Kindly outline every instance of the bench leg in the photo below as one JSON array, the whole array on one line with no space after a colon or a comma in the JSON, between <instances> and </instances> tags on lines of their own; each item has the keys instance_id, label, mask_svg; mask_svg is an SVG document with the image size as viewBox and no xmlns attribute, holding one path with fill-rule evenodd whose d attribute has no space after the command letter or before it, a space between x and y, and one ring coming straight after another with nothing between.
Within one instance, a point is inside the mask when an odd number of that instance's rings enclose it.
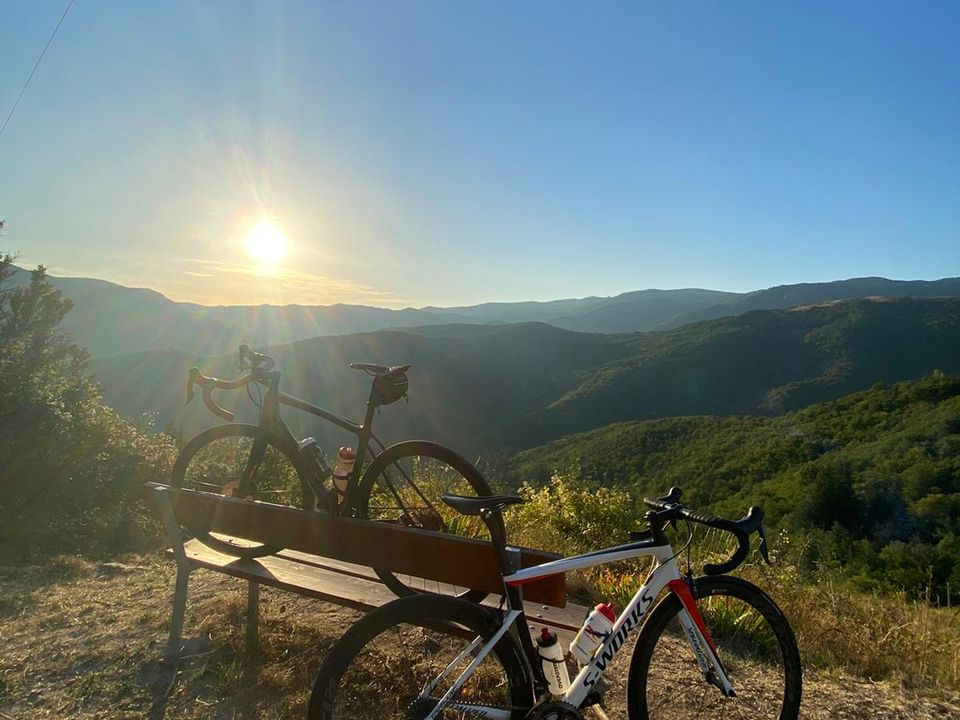
<instances>
[{"instance_id":1,"label":"bench leg","mask_svg":"<svg viewBox=\"0 0 960 720\"><path fill-rule=\"evenodd\" d=\"M246 633L246 642L247 652L251 654L256 654L258 646L259 604L259 583L249 579L248 584L248 599Z\"/></svg>"},{"instance_id":2,"label":"bench leg","mask_svg":"<svg viewBox=\"0 0 960 720\"><path fill-rule=\"evenodd\" d=\"M178 563L178 568L168 642L166 650L166 658L168 662L175 663L179 656L182 646L182 634L186 605L188 582L190 569Z\"/></svg>"}]
</instances>

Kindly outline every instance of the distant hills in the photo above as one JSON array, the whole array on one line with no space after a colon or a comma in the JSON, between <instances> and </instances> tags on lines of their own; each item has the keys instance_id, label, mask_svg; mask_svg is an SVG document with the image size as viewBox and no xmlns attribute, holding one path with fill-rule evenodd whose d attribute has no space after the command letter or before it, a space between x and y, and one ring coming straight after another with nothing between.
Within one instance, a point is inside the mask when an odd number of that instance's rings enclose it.
<instances>
[{"instance_id":1,"label":"distant hills","mask_svg":"<svg viewBox=\"0 0 960 720\"><path fill-rule=\"evenodd\" d=\"M410 400L384 409L378 425L386 440L415 436L436 438L469 453L519 449L620 421L672 416L744 414L775 415L872 386L925 375L935 369L960 373L960 299L887 298L874 300L841 300L787 310L760 310L663 331L627 334L593 334L573 332L542 323L499 325L458 324L317 338L269 347L287 374L286 390L352 417L358 417L370 383L364 375L348 368L349 361L412 363ZM182 408L186 369L194 364L223 377L236 375L234 354L207 359L171 349L98 360L92 366L103 382L106 401L129 416L156 410L161 426L172 420L188 433L215 421L196 400L191 408ZM226 393L223 404L251 407L242 393ZM300 429L313 435L321 430L305 422Z\"/></svg>"},{"instance_id":2,"label":"distant hills","mask_svg":"<svg viewBox=\"0 0 960 720\"><path fill-rule=\"evenodd\" d=\"M370 332L378 330L450 324L495 324L541 322L563 329L591 333L629 333L676 328L689 323L741 314L750 310L779 309L828 301L869 297L943 297L960 295L960 277L933 281L897 281L880 278L862 278L832 282L782 286L749 293L732 293L700 289L642 290L614 296L535 302L487 303L473 306L390 309L353 305L309 306L244 306L210 307L173 301L152 290L126 287L101 280L51 277L51 282L76 303L63 326L97 358L154 350L175 350L192 355L215 356L227 353L244 341L254 346L278 345L321 336ZM26 272L19 271L13 281L25 282Z\"/></svg>"}]
</instances>

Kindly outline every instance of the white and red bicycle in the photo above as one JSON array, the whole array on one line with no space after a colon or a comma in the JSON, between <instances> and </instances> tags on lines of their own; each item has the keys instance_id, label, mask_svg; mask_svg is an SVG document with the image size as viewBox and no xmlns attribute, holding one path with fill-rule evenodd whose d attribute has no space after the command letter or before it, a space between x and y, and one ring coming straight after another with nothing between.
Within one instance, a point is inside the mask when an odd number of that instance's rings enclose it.
<instances>
[{"instance_id":1,"label":"white and red bicycle","mask_svg":"<svg viewBox=\"0 0 960 720\"><path fill-rule=\"evenodd\" d=\"M358 621L330 648L313 688L308 713L309 720L339 720L349 718L401 718L405 720L484 718L503 720L574 720L588 716L628 717L632 720L725 717L759 719L795 720L799 713L802 679L800 658L793 632L780 609L765 592L745 580L727 575L746 559L754 531L760 536L759 552L768 559L760 507L754 507L738 522L691 511L680 503L681 490L673 487L667 496L644 500L652 509L645 516L649 530L632 534L629 543L512 572L501 514L503 507L523 501L514 495L473 498L444 496L444 501L464 515L479 515L488 527L499 557L505 586L505 602L497 610L450 597L421 595L394 600ZM552 694L524 614L520 585L549 575L650 555L657 561L645 581L613 624L612 629L565 688ZM681 572L676 559L692 538L692 522L731 533L739 543L732 557L720 565L705 565L702 578ZM627 678L604 683L603 674L639 629ZM686 520L690 534L687 544L676 553L663 533L666 524ZM626 693L625 703L607 698L616 689Z\"/></svg>"}]
</instances>

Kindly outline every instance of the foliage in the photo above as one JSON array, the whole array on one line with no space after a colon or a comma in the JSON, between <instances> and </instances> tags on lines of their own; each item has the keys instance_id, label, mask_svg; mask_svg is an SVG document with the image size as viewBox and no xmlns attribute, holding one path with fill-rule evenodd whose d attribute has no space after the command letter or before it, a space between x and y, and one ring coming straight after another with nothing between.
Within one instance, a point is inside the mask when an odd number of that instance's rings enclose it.
<instances>
[{"instance_id":1,"label":"foliage","mask_svg":"<svg viewBox=\"0 0 960 720\"><path fill-rule=\"evenodd\" d=\"M27 285L8 287L12 257L0 257L0 490L0 547L9 558L19 559L52 551L117 549L139 537L144 518L130 511L142 481L163 479L174 448L166 436L150 435L102 404L97 388L85 375L86 354L57 329L71 303L46 281L44 267L36 268Z\"/></svg>"},{"instance_id":2,"label":"foliage","mask_svg":"<svg viewBox=\"0 0 960 720\"><path fill-rule=\"evenodd\" d=\"M548 485L554 468L561 468L588 483L632 491L635 499L664 492L673 484L682 487L689 504L738 518L750 504L760 504L766 510L768 527L789 529L806 544L802 562L811 567L837 568L863 588L905 589L914 595L930 585L935 597L945 598L948 585L956 591L960 584L960 379L937 371L926 378L891 385L877 384L871 389L775 418L739 417L693 417L618 424L586 434L572 436L516 456L511 471L514 485L526 480L536 487ZM620 524L637 522L643 508L631 505Z\"/></svg>"},{"instance_id":3,"label":"foliage","mask_svg":"<svg viewBox=\"0 0 960 720\"><path fill-rule=\"evenodd\" d=\"M532 546L550 549L567 555L581 553L609 546L627 534L625 519L633 515L633 502L628 492L623 489L578 480L575 466L554 474L549 483L537 488L525 483L519 490L526 502L508 516L510 537Z\"/></svg>"}]
</instances>

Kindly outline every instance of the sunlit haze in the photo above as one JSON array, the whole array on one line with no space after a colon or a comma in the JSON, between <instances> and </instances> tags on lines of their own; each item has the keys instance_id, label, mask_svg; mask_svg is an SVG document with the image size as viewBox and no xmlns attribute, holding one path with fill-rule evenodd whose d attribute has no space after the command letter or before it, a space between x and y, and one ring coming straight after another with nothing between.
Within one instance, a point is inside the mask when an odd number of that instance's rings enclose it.
<instances>
[{"instance_id":1,"label":"sunlit haze","mask_svg":"<svg viewBox=\"0 0 960 720\"><path fill-rule=\"evenodd\" d=\"M53 274L87 276L156 289L172 298L210 304L353 303L393 307L608 295L641 288L701 287L741 291L779 284L872 275L924 279L960 274L960 42L960 4L952 2L658 3L243 2L107 3L83 0L74 4L0 140L0 249L19 253L21 265L44 263ZM64 0L4 3L5 36L0 51L0 113L5 117L65 6Z\"/></svg>"}]
</instances>

